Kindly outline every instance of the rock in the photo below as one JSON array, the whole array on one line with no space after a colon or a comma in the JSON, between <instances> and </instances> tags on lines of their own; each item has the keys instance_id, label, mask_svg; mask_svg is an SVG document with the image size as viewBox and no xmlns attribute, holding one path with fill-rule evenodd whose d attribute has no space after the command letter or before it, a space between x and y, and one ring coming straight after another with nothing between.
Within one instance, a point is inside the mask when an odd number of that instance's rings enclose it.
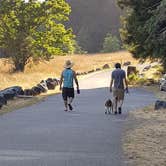
<instances>
[{"instance_id":1,"label":"rock","mask_svg":"<svg viewBox=\"0 0 166 166\"><path fill-rule=\"evenodd\" d=\"M101 69L100 68L96 68L96 71L100 71Z\"/></svg>"},{"instance_id":2,"label":"rock","mask_svg":"<svg viewBox=\"0 0 166 166\"><path fill-rule=\"evenodd\" d=\"M0 92L0 96L3 96L6 100L10 100L14 98L15 96L24 94L23 89L22 91L22 87L18 86L12 86L14 87L10 87L5 89L1 91Z\"/></svg>"},{"instance_id":3,"label":"rock","mask_svg":"<svg viewBox=\"0 0 166 166\"><path fill-rule=\"evenodd\" d=\"M124 62L123 66L127 66L131 65L131 62L129 61L125 62Z\"/></svg>"},{"instance_id":4,"label":"rock","mask_svg":"<svg viewBox=\"0 0 166 166\"><path fill-rule=\"evenodd\" d=\"M40 83L40 84L47 92L48 89L46 80L42 80Z\"/></svg>"},{"instance_id":5,"label":"rock","mask_svg":"<svg viewBox=\"0 0 166 166\"><path fill-rule=\"evenodd\" d=\"M162 101L158 100L155 102L155 110L164 109L166 109L166 101Z\"/></svg>"},{"instance_id":6,"label":"rock","mask_svg":"<svg viewBox=\"0 0 166 166\"><path fill-rule=\"evenodd\" d=\"M96 70L91 70L89 71L88 72L88 73L92 73Z\"/></svg>"},{"instance_id":7,"label":"rock","mask_svg":"<svg viewBox=\"0 0 166 166\"><path fill-rule=\"evenodd\" d=\"M127 76L131 75L132 74L137 74L137 71L135 66L128 66L127 69Z\"/></svg>"},{"instance_id":8,"label":"rock","mask_svg":"<svg viewBox=\"0 0 166 166\"><path fill-rule=\"evenodd\" d=\"M32 95L35 96L40 94L41 92L42 94L42 91L40 87L36 86L34 86L34 88L33 86L31 90L33 91Z\"/></svg>"},{"instance_id":9,"label":"rock","mask_svg":"<svg viewBox=\"0 0 166 166\"><path fill-rule=\"evenodd\" d=\"M44 88L41 84L37 84L37 87L41 89L41 93L43 93L47 92L47 88L46 90L45 87Z\"/></svg>"},{"instance_id":10,"label":"rock","mask_svg":"<svg viewBox=\"0 0 166 166\"><path fill-rule=\"evenodd\" d=\"M0 96L0 104L5 105L7 105L7 100L2 96Z\"/></svg>"},{"instance_id":11,"label":"rock","mask_svg":"<svg viewBox=\"0 0 166 166\"><path fill-rule=\"evenodd\" d=\"M34 91L31 89L25 89L24 91L24 95L29 96L34 96Z\"/></svg>"},{"instance_id":12,"label":"rock","mask_svg":"<svg viewBox=\"0 0 166 166\"><path fill-rule=\"evenodd\" d=\"M54 90L55 88L59 83L57 79L49 78L46 80L46 83L49 91L50 90Z\"/></svg>"},{"instance_id":13,"label":"rock","mask_svg":"<svg viewBox=\"0 0 166 166\"><path fill-rule=\"evenodd\" d=\"M4 106L2 105L7 105L7 100L2 96L0 96L0 109Z\"/></svg>"},{"instance_id":14,"label":"rock","mask_svg":"<svg viewBox=\"0 0 166 166\"><path fill-rule=\"evenodd\" d=\"M150 69L151 67L151 65L148 65L144 67L143 70L144 71L146 71Z\"/></svg>"},{"instance_id":15,"label":"rock","mask_svg":"<svg viewBox=\"0 0 166 166\"><path fill-rule=\"evenodd\" d=\"M105 69L109 69L111 67L107 64L106 64L101 68Z\"/></svg>"}]
</instances>

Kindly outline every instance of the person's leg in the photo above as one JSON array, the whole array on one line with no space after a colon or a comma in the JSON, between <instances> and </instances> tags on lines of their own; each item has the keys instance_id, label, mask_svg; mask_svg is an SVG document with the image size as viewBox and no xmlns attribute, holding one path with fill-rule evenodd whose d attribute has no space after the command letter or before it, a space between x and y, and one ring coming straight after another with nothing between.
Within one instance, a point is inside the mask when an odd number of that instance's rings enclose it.
<instances>
[{"instance_id":1,"label":"person's leg","mask_svg":"<svg viewBox=\"0 0 166 166\"><path fill-rule=\"evenodd\" d=\"M113 91L113 109L114 107L113 111L116 115L117 113L118 99L118 89L114 88Z\"/></svg>"},{"instance_id":2,"label":"person's leg","mask_svg":"<svg viewBox=\"0 0 166 166\"><path fill-rule=\"evenodd\" d=\"M120 89L118 93L119 94L118 97L118 113L121 114L122 112L122 107L124 99L124 90L122 90Z\"/></svg>"},{"instance_id":3,"label":"person's leg","mask_svg":"<svg viewBox=\"0 0 166 166\"><path fill-rule=\"evenodd\" d=\"M62 96L64 101L64 105L65 107L64 111L68 111L68 107L67 96L66 88L63 88L62 91Z\"/></svg>"},{"instance_id":4,"label":"person's leg","mask_svg":"<svg viewBox=\"0 0 166 166\"><path fill-rule=\"evenodd\" d=\"M71 104L73 102L73 98L71 97L69 97L68 100L68 104Z\"/></svg>"},{"instance_id":5,"label":"person's leg","mask_svg":"<svg viewBox=\"0 0 166 166\"><path fill-rule=\"evenodd\" d=\"M73 100L73 98L72 97L68 97L68 105L70 110L73 110L73 108L71 104Z\"/></svg>"},{"instance_id":6,"label":"person's leg","mask_svg":"<svg viewBox=\"0 0 166 166\"><path fill-rule=\"evenodd\" d=\"M114 113L117 114L117 110L118 102L117 97L114 97Z\"/></svg>"},{"instance_id":7,"label":"person's leg","mask_svg":"<svg viewBox=\"0 0 166 166\"><path fill-rule=\"evenodd\" d=\"M68 104L67 100L64 100L65 110L63 111L68 111L68 105L67 102Z\"/></svg>"},{"instance_id":8,"label":"person's leg","mask_svg":"<svg viewBox=\"0 0 166 166\"><path fill-rule=\"evenodd\" d=\"M68 105L70 110L73 110L73 108L71 104L73 102L74 96L74 88L70 88L68 92Z\"/></svg>"},{"instance_id":9,"label":"person's leg","mask_svg":"<svg viewBox=\"0 0 166 166\"><path fill-rule=\"evenodd\" d=\"M118 104L118 113L121 114L122 112L122 110L123 100L119 100L117 106Z\"/></svg>"},{"instance_id":10,"label":"person's leg","mask_svg":"<svg viewBox=\"0 0 166 166\"><path fill-rule=\"evenodd\" d=\"M117 106L118 98L117 89L113 89L113 111L116 115L117 113Z\"/></svg>"}]
</instances>

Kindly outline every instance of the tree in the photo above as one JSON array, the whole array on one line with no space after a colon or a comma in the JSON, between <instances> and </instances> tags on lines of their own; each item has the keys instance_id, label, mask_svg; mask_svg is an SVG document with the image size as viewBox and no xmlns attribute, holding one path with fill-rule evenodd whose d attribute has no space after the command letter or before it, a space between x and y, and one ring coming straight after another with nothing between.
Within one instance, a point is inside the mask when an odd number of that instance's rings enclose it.
<instances>
[{"instance_id":1,"label":"tree","mask_svg":"<svg viewBox=\"0 0 166 166\"><path fill-rule=\"evenodd\" d=\"M119 40L116 36L112 36L112 34L108 33L104 40L103 46L103 50L100 52L106 53L118 51L121 49L121 45Z\"/></svg>"},{"instance_id":2,"label":"tree","mask_svg":"<svg viewBox=\"0 0 166 166\"><path fill-rule=\"evenodd\" d=\"M25 66L30 59L36 59L43 58L48 60L54 55L64 54L73 51L74 47L73 46L73 35L71 29L66 29L64 25L63 26L64 22L68 20L68 17L71 10L68 4L63 0L46 0L41 2L37 0L31 0L27 1L21 0L1 0L0 3L0 47L8 51L8 57L11 57L13 63L15 67L15 70L20 71L24 71Z\"/></svg>"},{"instance_id":3,"label":"tree","mask_svg":"<svg viewBox=\"0 0 166 166\"><path fill-rule=\"evenodd\" d=\"M146 60L144 59L150 58L153 60L157 59L161 59L164 67L166 70L166 44L165 46L166 40L166 14L165 16L166 10L166 0L142 0L138 1L128 0L118 0L119 5L122 9L125 8L126 10L126 17L122 19L123 28L120 30L121 34L121 37L125 47L132 53L135 58L139 58L142 60Z\"/></svg>"},{"instance_id":4,"label":"tree","mask_svg":"<svg viewBox=\"0 0 166 166\"><path fill-rule=\"evenodd\" d=\"M74 42L74 54L87 54L87 51L83 50L81 46L80 46L76 40Z\"/></svg>"},{"instance_id":5,"label":"tree","mask_svg":"<svg viewBox=\"0 0 166 166\"><path fill-rule=\"evenodd\" d=\"M68 25L70 25L73 29L75 36L76 34L76 39L81 47L82 47L82 49L87 51L90 53L96 53L100 51L101 51L103 45L103 41L107 33L110 32L115 36L119 36L120 18L120 14L121 12L118 7L116 3L117 0L67 0L67 2L71 5L72 11L70 17L71 18Z\"/></svg>"}]
</instances>

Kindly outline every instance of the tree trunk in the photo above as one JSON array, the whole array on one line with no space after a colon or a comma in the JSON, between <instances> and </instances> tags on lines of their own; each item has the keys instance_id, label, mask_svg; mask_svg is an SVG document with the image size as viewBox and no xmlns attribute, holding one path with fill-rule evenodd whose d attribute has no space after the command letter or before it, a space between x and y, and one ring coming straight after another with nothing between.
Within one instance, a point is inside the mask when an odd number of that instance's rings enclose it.
<instances>
[{"instance_id":1,"label":"tree trunk","mask_svg":"<svg viewBox=\"0 0 166 166\"><path fill-rule=\"evenodd\" d=\"M164 58L163 61L163 65L164 73L166 73L166 58Z\"/></svg>"},{"instance_id":2,"label":"tree trunk","mask_svg":"<svg viewBox=\"0 0 166 166\"><path fill-rule=\"evenodd\" d=\"M15 68L14 71L17 71L24 72L25 67L25 63L14 63Z\"/></svg>"}]
</instances>

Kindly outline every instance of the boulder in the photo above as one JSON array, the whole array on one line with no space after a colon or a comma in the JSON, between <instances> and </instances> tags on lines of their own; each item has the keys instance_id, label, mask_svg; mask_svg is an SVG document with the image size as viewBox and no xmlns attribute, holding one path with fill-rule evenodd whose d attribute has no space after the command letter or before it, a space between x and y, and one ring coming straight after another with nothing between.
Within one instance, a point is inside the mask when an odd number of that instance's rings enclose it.
<instances>
[{"instance_id":1,"label":"boulder","mask_svg":"<svg viewBox=\"0 0 166 166\"><path fill-rule=\"evenodd\" d=\"M105 69L109 69L111 67L107 64L105 64L105 66L104 64L102 68Z\"/></svg>"},{"instance_id":2,"label":"boulder","mask_svg":"<svg viewBox=\"0 0 166 166\"><path fill-rule=\"evenodd\" d=\"M42 80L40 83L40 84L47 92L48 89L46 80Z\"/></svg>"},{"instance_id":3,"label":"boulder","mask_svg":"<svg viewBox=\"0 0 166 166\"><path fill-rule=\"evenodd\" d=\"M49 78L46 80L47 88L50 90L54 90L57 85L59 85L59 80L55 78Z\"/></svg>"},{"instance_id":4,"label":"boulder","mask_svg":"<svg viewBox=\"0 0 166 166\"><path fill-rule=\"evenodd\" d=\"M40 88L41 92L42 93L43 93L47 92L47 88L46 90L41 84L37 84L37 87Z\"/></svg>"},{"instance_id":5,"label":"boulder","mask_svg":"<svg viewBox=\"0 0 166 166\"><path fill-rule=\"evenodd\" d=\"M2 96L0 96L0 104L5 105L7 105L7 100Z\"/></svg>"},{"instance_id":6,"label":"boulder","mask_svg":"<svg viewBox=\"0 0 166 166\"><path fill-rule=\"evenodd\" d=\"M2 96L0 96L0 109L4 106L2 105L6 105L7 104L7 100Z\"/></svg>"},{"instance_id":7,"label":"boulder","mask_svg":"<svg viewBox=\"0 0 166 166\"><path fill-rule=\"evenodd\" d=\"M24 91L24 95L29 96L34 96L35 95L33 90L31 89L25 89Z\"/></svg>"},{"instance_id":8,"label":"boulder","mask_svg":"<svg viewBox=\"0 0 166 166\"><path fill-rule=\"evenodd\" d=\"M15 92L16 95L23 95L24 91L23 91L22 87L18 86L17 86L10 87L11 90Z\"/></svg>"},{"instance_id":9,"label":"boulder","mask_svg":"<svg viewBox=\"0 0 166 166\"><path fill-rule=\"evenodd\" d=\"M146 71L150 69L151 67L151 65L148 65L144 67L143 70L144 71Z\"/></svg>"},{"instance_id":10,"label":"boulder","mask_svg":"<svg viewBox=\"0 0 166 166\"><path fill-rule=\"evenodd\" d=\"M100 68L96 68L96 71L100 71L101 69Z\"/></svg>"},{"instance_id":11,"label":"boulder","mask_svg":"<svg viewBox=\"0 0 166 166\"><path fill-rule=\"evenodd\" d=\"M55 84L51 82L47 82L47 83L48 90L54 90L56 86Z\"/></svg>"},{"instance_id":12,"label":"boulder","mask_svg":"<svg viewBox=\"0 0 166 166\"><path fill-rule=\"evenodd\" d=\"M155 102L155 110L164 109L166 109L166 101L162 101L158 100Z\"/></svg>"},{"instance_id":13,"label":"boulder","mask_svg":"<svg viewBox=\"0 0 166 166\"><path fill-rule=\"evenodd\" d=\"M131 62L129 61L125 62L124 62L123 66L127 66L131 65Z\"/></svg>"},{"instance_id":14,"label":"boulder","mask_svg":"<svg viewBox=\"0 0 166 166\"><path fill-rule=\"evenodd\" d=\"M36 86L34 86L34 88L33 86L31 90L33 91L32 95L35 96L40 94L41 92L42 94L42 91L40 87Z\"/></svg>"},{"instance_id":15,"label":"boulder","mask_svg":"<svg viewBox=\"0 0 166 166\"><path fill-rule=\"evenodd\" d=\"M137 71L135 66L128 66L127 69L127 76L131 75L132 74L137 74Z\"/></svg>"},{"instance_id":16,"label":"boulder","mask_svg":"<svg viewBox=\"0 0 166 166\"><path fill-rule=\"evenodd\" d=\"M17 86L12 86L14 87L10 87L5 89L1 91L0 90L0 95L3 96L6 100L10 100L14 98L15 96L19 95L23 95L24 93L23 89L21 88L23 87Z\"/></svg>"},{"instance_id":17,"label":"boulder","mask_svg":"<svg viewBox=\"0 0 166 166\"><path fill-rule=\"evenodd\" d=\"M3 94L3 97L7 100L12 100L16 95L14 91L9 90L5 89L5 90L0 91L1 97Z\"/></svg>"},{"instance_id":18,"label":"boulder","mask_svg":"<svg viewBox=\"0 0 166 166\"><path fill-rule=\"evenodd\" d=\"M55 78L53 78L53 80L56 84L57 87L60 83L60 80Z\"/></svg>"},{"instance_id":19,"label":"boulder","mask_svg":"<svg viewBox=\"0 0 166 166\"><path fill-rule=\"evenodd\" d=\"M88 72L88 73L92 73L96 70L91 70L89 71Z\"/></svg>"}]
</instances>

